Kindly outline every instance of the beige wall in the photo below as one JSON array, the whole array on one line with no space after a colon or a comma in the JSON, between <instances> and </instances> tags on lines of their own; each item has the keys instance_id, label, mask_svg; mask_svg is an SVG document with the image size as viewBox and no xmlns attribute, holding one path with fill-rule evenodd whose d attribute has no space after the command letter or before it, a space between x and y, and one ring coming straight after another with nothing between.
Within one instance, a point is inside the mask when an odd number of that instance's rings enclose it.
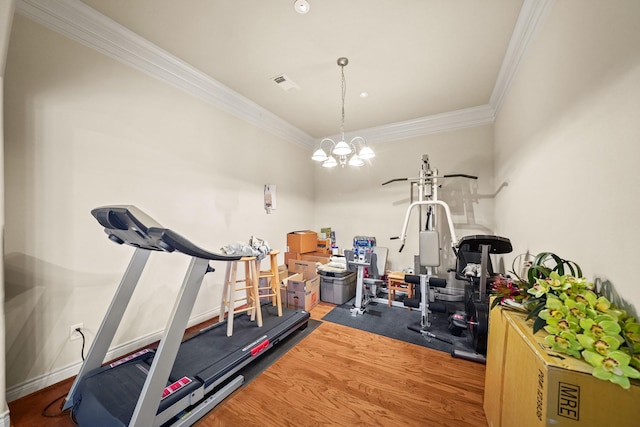
<instances>
[{"instance_id":1,"label":"beige wall","mask_svg":"<svg viewBox=\"0 0 640 427\"><path fill-rule=\"evenodd\" d=\"M400 236L410 199L410 184L406 182L395 182L382 187L382 183L397 178L417 178L422 166L422 156L427 153L432 169L437 169L441 175L462 173L477 176L478 181L461 178L442 179L438 198L450 205L456 233L458 237L471 234L493 234L493 126L485 126L444 133L440 133L372 146L377 154L369 166L354 170L348 166L329 169L316 165L316 227L331 227L335 230L339 248L351 249L354 235L375 236L378 244L389 248L388 269L399 270L414 267L414 255L418 255L418 208L413 209L405 247L400 254L400 240L390 240L391 236ZM451 249L442 252L442 272L456 264ZM439 231L445 247L449 248L450 236L448 228ZM444 213L440 211L436 213L440 226L446 226Z\"/></svg>"},{"instance_id":2,"label":"beige wall","mask_svg":"<svg viewBox=\"0 0 640 427\"><path fill-rule=\"evenodd\" d=\"M6 60L13 17L15 4L15 0L9 0L0 3L0 47L0 242L4 242L5 214L4 155L4 81ZM8 412L6 401L5 349L5 326L4 303L0 307L0 418L0 425L9 425ZM4 244L0 245L0 301L4 302Z\"/></svg>"},{"instance_id":3,"label":"beige wall","mask_svg":"<svg viewBox=\"0 0 640 427\"><path fill-rule=\"evenodd\" d=\"M543 28L524 61L495 124L495 183L509 183L496 199L496 222L499 232L509 236L515 244L515 253L551 251L580 263L587 278L608 280L627 302L640 308L640 289L636 284L637 245L640 238L640 200L638 196L640 172L636 162L640 156L640 79L640 3L635 0L604 2L596 0L565 0L555 2Z\"/></svg>"},{"instance_id":4,"label":"beige wall","mask_svg":"<svg viewBox=\"0 0 640 427\"><path fill-rule=\"evenodd\" d=\"M22 17L16 15L9 51L5 91L5 148L7 224L5 248L6 296L5 307L7 324L12 325L6 336L7 387L14 390L36 380L36 388L55 378L40 378L54 373L74 375L79 365L81 341L69 342L69 326L83 322L89 341L93 338L133 250L109 242L89 210L104 204L135 204L164 225L189 238L205 249L216 250L229 243L248 240L253 235L267 240L272 247L284 250L288 230L308 227L313 215L313 172L308 166L308 151L277 138L172 87L68 39ZM163 329L188 263L187 257L171 254L153 254L114 344L121 352ZM224 266L220 265L214 274L207 275L192 317L199 319L217 314ZM277 210L268 216L263 207L263 185L277 184Z\"/></svg>"}]
</instances>

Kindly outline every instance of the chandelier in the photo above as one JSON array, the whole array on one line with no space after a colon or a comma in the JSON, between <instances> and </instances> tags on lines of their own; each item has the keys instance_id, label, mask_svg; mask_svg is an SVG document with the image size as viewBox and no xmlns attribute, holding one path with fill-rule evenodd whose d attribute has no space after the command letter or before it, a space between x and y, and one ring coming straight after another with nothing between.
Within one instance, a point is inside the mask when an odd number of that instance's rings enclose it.
<instances>
[{"instance_id":1,"label":"chandelier","mask_svg":"<svg viewBox=\"0 0 640 427\"><path fill-rule=\"evenodd\" d=\"M336 60L341 69L342 99L341 128L340 126L341 140L337 143L329 138L325 138L320 141L319 147L313 154L312 159L316 161L322 162L322 166L329 168L337 166L339 163L342 167L346 164L358 167L363 166L365 160L375 157L375 154L371 148L367 146L364 138L357 136L353 138L347 143L345 140L344 131L345 109L346 82L344 72L344 68L348 63L348 58L342 57ZM328 155L322 147L325 145L331 144ZM357 147L360 147L359 152Z\"/></svg>"}]
</instances>

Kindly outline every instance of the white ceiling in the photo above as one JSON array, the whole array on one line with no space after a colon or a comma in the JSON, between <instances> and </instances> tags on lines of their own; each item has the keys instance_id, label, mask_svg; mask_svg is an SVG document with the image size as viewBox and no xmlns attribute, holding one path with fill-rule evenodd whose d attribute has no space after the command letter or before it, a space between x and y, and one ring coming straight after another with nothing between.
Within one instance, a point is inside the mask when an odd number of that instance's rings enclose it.
<instances>
[{"instance_id":1,"label":"white ceiling","mask_svg":"<svg viewBox=\"0 0 640 427\"><path fill-rule=\"evenodd\" d=\"M294 12L293 0L84 0L59 0L55 4L44 0L18 0L18 11L76 39L94 38L99 31L86 31L99 21L105 35L92 46L114 56L122 56L133 50L122 48L138 34L138 45L162 59L170 58L177 66L190 68L190 75L211 79L210 85L223 84L226 98L239 95L250 108L256 107L253 120L264 120L262 109L285 121L293 138L306 137L304 142L339 133L341 95L339 57L348 57L350 63L345 69L347 87L345 111L345 132L398 129L409 125L424 124L438 117L485 108L484 116L492 118L501 96L525 49L528 38L535 31L540 0L309 0L311 11L303 15ZM271 80L283 73L299 86L299 90L285 91ZM83 3L94 9L99 19L87 24L78 23L87 18ZM95 47L111 37L110 48ZM134 33L118 30L118 38L112 34L121 25ZM363 90L370 94L366 99L359 96ZM81 31L65 27L83 27ZM52 24L52 14L58 21Z\"/></svg>"}]
</instances>

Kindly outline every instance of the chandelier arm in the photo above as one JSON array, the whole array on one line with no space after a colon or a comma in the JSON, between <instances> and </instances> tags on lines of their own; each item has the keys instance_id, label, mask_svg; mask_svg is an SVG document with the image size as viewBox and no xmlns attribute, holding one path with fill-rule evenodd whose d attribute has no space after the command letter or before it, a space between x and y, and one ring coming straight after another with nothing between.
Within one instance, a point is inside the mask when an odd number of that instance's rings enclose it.
<instances>
[{"instance_id":1,"label":"chandelier arm","mask_svg":"<svg viewBox=\"0 0 640 427\"><path fill-rule=\"evenodd\" d=\"M321 149L324 142L328 142L331 144L331 148L329 151L330 153L336 143L330 138L323 138L320 142L319 146L320 146Z\"/></svg>"},{"instance_id":2,"label":"chandelier arm","mask_svg":"<svg viewBox=\"0 0 640 427\"><path fill-rule=\"evenodd\" d=\"M364 146L368 145L367 144L366 141L363 137L359 136L356 136L351 139L350 143L355 146L356 141L360 141L360 143Z\"/></svg>"}]
</instances>

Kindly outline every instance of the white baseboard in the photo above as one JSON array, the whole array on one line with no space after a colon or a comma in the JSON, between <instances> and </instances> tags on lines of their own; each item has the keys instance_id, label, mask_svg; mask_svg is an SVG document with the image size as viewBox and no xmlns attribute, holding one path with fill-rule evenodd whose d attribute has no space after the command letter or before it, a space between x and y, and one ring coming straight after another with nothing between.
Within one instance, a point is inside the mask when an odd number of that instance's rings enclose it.
<instances>
[{"instance_id":1,"label":"white baseboard","mask_svg":"<svg viewBox=\"0 0 640 427\"><path fill-rule=\"evenodd\" d=\"M77 362L53 371L52 371L6 389L6 401L10 402L38 391L52 385L77 375L82 365L82 362ZM107 353L105 360L112 360L126 354L132 353L153 343L160 340L164 331L158 331L110 349ZM213 318L218 315L219 309L208 311L189 320L188 327L201 323ZM4 426L9 427L9 423L0 425L0 427Z\"/></svg>"},{"instance_id":2,"label":"white baseboard","mask_svg":"<svg viewBox=\"0 0 640 427\"><path fill-rule=\"evenodd\" d=\"M10 413L7 409L7 411L0 415L0 427L10 427Z\"/></svg>"}]
</instances>

